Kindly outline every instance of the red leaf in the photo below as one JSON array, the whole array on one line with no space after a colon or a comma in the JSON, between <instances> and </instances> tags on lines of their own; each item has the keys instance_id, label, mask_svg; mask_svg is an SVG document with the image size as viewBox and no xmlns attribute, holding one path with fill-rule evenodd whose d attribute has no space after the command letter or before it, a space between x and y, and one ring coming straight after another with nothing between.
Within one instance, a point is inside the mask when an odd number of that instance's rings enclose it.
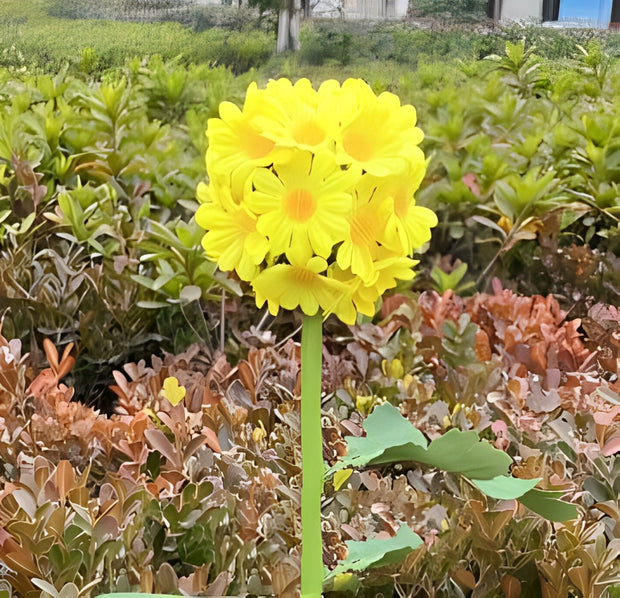
<instances>
[{"instance_id":1,"label":"red leaf","mask_svg":"<svg viewBox=\"0 0 620 598\"><path fill-rule=\"evenodd\" d=\"M601 450L602 454L607 457L612 455L620 451L620 436L616 436L618 437L613 438L608 442L605 445Z\"/></svg>"}]
</instances>

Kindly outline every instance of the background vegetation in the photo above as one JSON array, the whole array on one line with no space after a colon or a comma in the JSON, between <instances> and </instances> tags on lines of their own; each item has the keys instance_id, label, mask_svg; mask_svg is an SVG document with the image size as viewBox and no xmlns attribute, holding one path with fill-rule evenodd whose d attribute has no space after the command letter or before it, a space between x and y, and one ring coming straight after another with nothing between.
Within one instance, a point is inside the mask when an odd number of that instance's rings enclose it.
<instances>
[{"instance_id":1,"label":"background vegetation","mask_svg":"<svg viewBox=\"0 0 620 598\"><path fill-rule=\"evenodd\" d=\"M296 69L303 69L303 74L313 73L308 67L321 66L332 67L331 75L336 77L341 66L368 69L370 61L376 62L376 71L391 69L391 79L415 69L421 63L458 60L467 62L503 52L506 41L516 42L524 37L543 59L554 60L570 59L574 56L578 45L585 46L591 39L597 39L601 49L608 57L620 56L620 35L597 30L571 30L562 32L533 26L494 27L480 26L465 28L430 20L422 27L408 22L307 21L302 26L302 49L296 56L274 58L275 36L273 19L252 9L226 6L193 6L191 2L183 3L183 14L192 15L191 19L170 20L170 7L168 2L142 2L143 16L134 22L125 19L125 14L134 16L140 12L118 7L119 0L105 2L32 0L27 6L10 0L5 0L0 6L0 65L12 68L25 68L32 72L56 73L68 63L70 73L98 76L109 69L122 67L135 58L142 59L157 54L165 60L178 60L181 65L204 64L228 66L237 74L256 67L268 75L289 74L294 77Z\"/></svg>"}]
</instances>

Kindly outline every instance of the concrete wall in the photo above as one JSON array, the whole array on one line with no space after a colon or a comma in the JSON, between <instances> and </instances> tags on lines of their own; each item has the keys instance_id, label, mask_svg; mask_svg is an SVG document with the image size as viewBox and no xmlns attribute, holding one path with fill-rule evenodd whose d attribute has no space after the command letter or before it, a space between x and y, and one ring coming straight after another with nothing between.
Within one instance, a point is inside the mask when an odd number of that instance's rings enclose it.
<instances>
[{"instance_id":1,"label":"concrete wall","mask_svg":"<svg viewBox=\"0 0 620 598\"><path fill-rule=\"evenodd\" d=\"M501 20L509 20L516 21L523 20L542 19L542 8L543 0L503 0L501 10Z\"/></svg>"},{"instance_id":2,"label":"concrete wall","mask_svg":"<svg viewBox=\"0 0 620 598\"><path fill-rule=\"evenodd\" d=\"M408 0L396 0L395 6L396 12L396 17L404 17L407 15L408 5L409 4Z\"/></svg>"}]
</instances>

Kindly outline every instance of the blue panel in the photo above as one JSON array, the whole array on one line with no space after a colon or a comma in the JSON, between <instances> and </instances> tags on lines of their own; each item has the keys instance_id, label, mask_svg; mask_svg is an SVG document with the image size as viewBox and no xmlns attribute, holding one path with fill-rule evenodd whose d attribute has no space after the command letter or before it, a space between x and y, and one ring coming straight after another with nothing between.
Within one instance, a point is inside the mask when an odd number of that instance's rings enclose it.
<instances>
[{"instance_id":1,"label":"blue panel","mask_svg":"<svg viewBox=\"0 0 620 598\"><path fill-rule=\"evenodd\" d=\"M607 28L610 22L613 0L560 0L559 17L559 21L584 21L591 26L601 28Z\"/></svg>"}]
</instances>

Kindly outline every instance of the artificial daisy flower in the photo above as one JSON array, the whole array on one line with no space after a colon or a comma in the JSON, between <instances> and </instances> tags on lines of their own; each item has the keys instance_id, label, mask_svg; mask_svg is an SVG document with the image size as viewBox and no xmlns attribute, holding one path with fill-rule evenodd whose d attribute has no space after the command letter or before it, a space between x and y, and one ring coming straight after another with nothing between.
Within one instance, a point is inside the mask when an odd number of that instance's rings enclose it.
<instances>
[{"instance_id":1,"label":"artificial daisy flower","mask_svg":"<svg viewBox=\"0 0 620 598\"><path fill-rule=\"evenodd\" d=\"M350 268L351 272L361 278L365 284L372 284L376 279L377 275L374 265L379 245L384 239L386 226L389 214L383 205L384 201L376 193L376 183L375 178L368 175L363 175L355 188L354 206L348 222L348 235L338 249L337 256L337 262L340 268L345 270Z\"/></svg>"},{"instance_id":2,"label":"artificial daisy flower","mask_svg":"<svg viewBox=\"0 0 620 598\"><path fill-rule=\"evenodd\" d=\"M207 196L219 197L219 201L210 201L201 205L197 211L195 217L198 224L208 230L201 241L208 258L217 262L221 270L230 271L235 270L241 279L249 281L259 272L259 266L263 261L269 249L268 240L256 230L257 217L249 211L245 205L239 205L230 196L230 190L225 187L218 188L211 186Z\"/></svg>"},{"instance_id":3,"label":"artificial daisy flower","mask_svg":"<svg viewBox=\"0 0 620 598\"><path fill-rule=\"evenodd\" d=\"M415 147L416 152L420 155L421 160L411 162L404 176L392 176L372 179L377 186L376 191L377 197L386 201L389 216L386 226L386 240L385 244L395 251L401 251L408 255L416 248L422 247L431 238L431 228L437 225L437 216L429 209L415 204L414 194L422 180L425 172L425 167L422 151Z\"/></svg>"},{"instance_id":4,"label":"artificial daisy flower","mask_svg":"<svg viewBox=\"0 0 620 598\"><path fill-rule=\"evenodd\" d=\"M422 131L416 127L416 112L413 106L407 105L401 106L398 97L388 92L383 93L377 97L366 83L361 80L349 79L343 83L339 105L340 111L341 128L336 146L337 162L344 165L357 164L367 173L378 176L403 173L407 167L407 156L423 139Z\"/></svg>"},{"instance_id":5,"label":"artificial daisy flower","mask_svg":"<svg viewBox=\"0 0 620 598\"><path fill-rule=\"evenodd\" d=\"M259 110L260 96L264 92L257 90L255 82L248 89L243 112L232 102L222 102L219 107L220 118L212 118L208 120L206 133L209 143L206 158L207 170L210 174L214 173L225 174L232 173L237 167L250 168L269 165L272 161L274 150L276 146L274 141L265 137L253 122Z\"/></svg>"},{"instance_id":6,"label":"artificial daisy flower","mask_svg":"<svg viewBox=\"0 0 620 598\"><path fill-rule=\"evenodd\" d=\"M255 120L265 136L272 140L280 147L292 147L308 151L318 151L334 144L334 136L338 128L338 99L333 84L324 85L318 92L313 89L311 83L306 79L301 79L293 85L287 78L268 82L265 92L265 109L263 115Z\"/></svg>"},{"instance_id":7,"label":"artificial daisy flower","mask_svg":"<svg viewBox=\"0 0 620 598\"><path fill-rule=\"evenodd\" d=\"M357 169L340 170L328 152L320 152L314 155L308 152L297 152L293 160L274 166L274 170L263 168L257 169L253 176L254 191L247 196L246 204L258 217L257 231L269 238L272 253L275 257L299 246L312 249L315 254L326 259L331 253L333 245L343 240L352 204L351 188L359 176Z\"/></svg>"},{"instance_id":8,"label":"artificial daisy flower","mask_svg":"<svg viewBox=\"0 0 620 598\"><path fill-rule=\"evenodd\" d=\"M306 253L309 258L305 260L297 261L294 257L291 264L278 264L265 268L252 281L252 287L255 293L257 306L261 307L267 301L269 311L272 315L276 315L281 307L285 309L292 310L299 307L303 313L310 315L316 314L320 308L323 312L336 303L338 297L347 290L341 283L322 274L327 268L327 262L323 258Z\"/></svg>"}]
</instances>

